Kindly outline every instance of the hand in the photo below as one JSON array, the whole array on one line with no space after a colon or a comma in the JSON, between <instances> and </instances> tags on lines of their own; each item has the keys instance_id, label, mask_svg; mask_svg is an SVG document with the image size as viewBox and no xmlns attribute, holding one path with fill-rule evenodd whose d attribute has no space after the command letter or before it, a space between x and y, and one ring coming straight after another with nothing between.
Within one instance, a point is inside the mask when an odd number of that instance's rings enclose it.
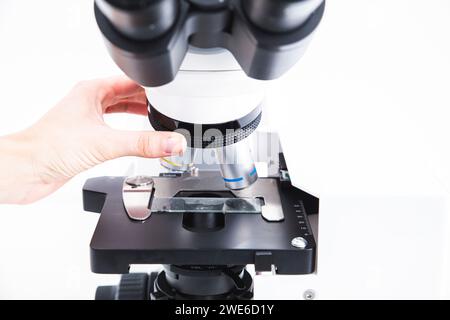
<instances>
[{"instance_id":1,"label":"hand","mask_svg":"<svg viewBox=\"0 0 450 320\"><path fill-rule=\"evenodd\" d=\"M16 134L0 138L0 203L30 203L45 197L56 190L77 174L105 161L125 156L135 156L153 158L182 154L186 147L186 141L182 135L170 132L136 131L127 131L115 130L107 126L102 118L105 113L128 113L147 115L147 103L144 90L133 82L123 77L85 81L76 85L67 96L52 109L38 122L30 128Z\"/></svg>"}]
</instances>

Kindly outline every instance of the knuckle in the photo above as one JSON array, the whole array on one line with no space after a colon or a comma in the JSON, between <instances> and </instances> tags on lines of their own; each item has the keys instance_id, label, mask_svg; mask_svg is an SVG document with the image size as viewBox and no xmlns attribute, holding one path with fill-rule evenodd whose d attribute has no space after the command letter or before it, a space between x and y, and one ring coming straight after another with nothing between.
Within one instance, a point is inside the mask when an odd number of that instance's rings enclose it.
<instances>
[{"instance_id":1,"label":"knuckle","mask_svg":"<svg viewBox=\"0 0 450 320\"><path fill-rule=\"evenodd\" d=\"M152 157L153 155L152 149L151 146L151 137L148 135L143 134L138 138L137 145L137 150L139 155L146 157Z\"/></svg>"},{"instance_id":2,"label":"knuckle","mask_svg":"<svg viewBox=\"0 0 450 320\"><path fill-rule=\"evenodd\" d=\"M85 80L80 80L82 81L78 81L74 86L73 89L76 90L84 89L84 88L88 87L88 85L89 81Z\"/></svg>"},{"instance_id":3,"label":"knuckle","mask_svg":"<svg viewBox=\"0 0 450 320\"><path fill-rule=\"evenodd\" d=\"M107 88L103 88L101 80L95 79L93 80L81 80L75 84L72 90L75 94L81 95L94 102L101 102L108 92Z\"/></svg>"}]
</instances>

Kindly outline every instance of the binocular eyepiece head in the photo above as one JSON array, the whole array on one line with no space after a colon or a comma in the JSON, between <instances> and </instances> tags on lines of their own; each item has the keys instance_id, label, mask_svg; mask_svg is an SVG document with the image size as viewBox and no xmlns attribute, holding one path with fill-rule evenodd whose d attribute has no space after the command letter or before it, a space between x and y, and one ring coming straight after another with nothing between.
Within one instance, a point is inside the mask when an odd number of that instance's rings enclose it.
<instances>
[{"instance_id":1,"label":"binocular eyepiece head","mask_svg":"<svg viewBox=\"0 0 450 320\"><path fill-rule=\"evenodd\" d=\"M233 5L241 8L250 22L255 26L265 31L279 33L290 32L301 26L317 9L325 0L226 0L95 0L96 4L108 19L121 34L136 40L152 40L169 31L179 17L180 9L184 2L198 10L202 11L221 10Z\"/></svg>"}]
</instances>

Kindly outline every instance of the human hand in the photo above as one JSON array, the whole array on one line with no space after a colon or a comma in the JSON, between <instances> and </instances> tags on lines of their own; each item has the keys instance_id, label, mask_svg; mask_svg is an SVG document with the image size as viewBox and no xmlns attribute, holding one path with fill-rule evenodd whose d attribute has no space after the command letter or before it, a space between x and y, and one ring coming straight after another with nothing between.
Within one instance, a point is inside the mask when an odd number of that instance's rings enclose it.
<instances>
[{"instance_id":1,"label":"human hand","mask_svg":"<svg viewBox=\"0 0 450 320\"><path fill-rule=\"evenodd\" d=\"M36 201L52 193L77 174L103 162L125 156L136 156L150 158L155 158L181 154L186 148L186 142L183 136L174 132L126 131L112 129L104 122L103 115L107 113L127 113L147 115L147 102L144 90L132 81L122 77L79 82L70 93L33 126L21 132L5 137L0 137L0 163L3 173L0 173L0 203L28 203Z\"/></svg>"}]
</instances>

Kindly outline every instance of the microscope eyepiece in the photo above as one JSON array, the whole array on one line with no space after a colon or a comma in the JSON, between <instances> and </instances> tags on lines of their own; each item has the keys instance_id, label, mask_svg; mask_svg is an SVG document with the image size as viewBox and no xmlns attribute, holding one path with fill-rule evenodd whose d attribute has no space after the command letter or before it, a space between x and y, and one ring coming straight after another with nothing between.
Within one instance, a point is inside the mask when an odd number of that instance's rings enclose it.
<instances>
[{"instance_id":1,"label":"microscope eyepiece","mask_svg":"<svg viewBox=\"0 0 450 320\"><path fill-rule=\"evenodd\" d=\"M246 0L241 2L245 13L253 24L266 31L280 33L289 32L301 26L323 2L323 0Z\"/></svg>"},{"instance_id":2,"label":"microscope eyepiece","mask_svg":"<svg viewBox=\"0 0 450 320\"><path fill-rule=\"evenodd\" d=\"M178 0L95 0L96 5L103 13L118 32L132 39L139 40L152 40L166 33L173 25L177 18L180 4Z\"/></svg>"},{"instance_id":3,"label":"microscope eyepiece","mask_svg":"<svg viewBox=\"0 0 450 320\"><path fill-rule=\"evenodd\" d=\"M158 87L171 83L176 77L191 45L202 49L222 48L228 50L248 77L260 80L271 80L279 78L295 65L305 51L311 35L319 24L324 12L325 0L95 0L94 10L97 23L106 41L106 45L112 57L117 64L129 77L145 87Z\"/></svg>"}]
</instances>

